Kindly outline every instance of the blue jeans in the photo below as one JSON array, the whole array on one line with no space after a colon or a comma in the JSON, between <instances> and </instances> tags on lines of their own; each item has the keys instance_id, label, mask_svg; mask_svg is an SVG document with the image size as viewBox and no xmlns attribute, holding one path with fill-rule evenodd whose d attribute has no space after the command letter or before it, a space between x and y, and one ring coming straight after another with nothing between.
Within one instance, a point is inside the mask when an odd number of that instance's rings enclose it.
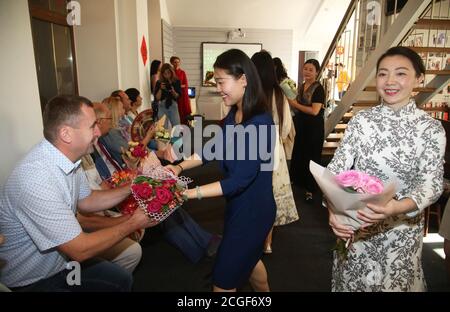
<instances>
[{"instance_id":1,"label":"blue jeans","mask_svg":"<svg viewBox=\"0 0 450 312\"><path fill-rule=\"evenodd\" d=\"M191 262L196 263L204 256L207 250L210 240L211 242L212 234L203 229L199 224L195 222L187 212L181 208L178 208L175 212L159 225L162 231L166 240L180 249L182 252Z\"/></svg>"},{"instance_id":2,"label":"blue jeans","mask_svg":"<svg viewBox=\"0 0 450 312\"><path fill-rule=\"evenodd\" d=\"M48 278L40 280L27 286L13 289L13 291L28 292L97 292L101 291L108 292L128 292L132 290L133 279L132 275L118 265L112 263L101 259L94 258L86 261L81 264L81 270L80 285L69 285L66 280L66 277L72 270L64 270Z\"/></svg>"},{"instance_id":3,"label":"blue jeans","mask_svg":"<svg viewBox=\"0 0 450 312\"><path fill-rule=\"evenodd\" d=\"M178 105L176 101L172 101L172 106L171 104L169 108L166 108L165 104L165 100L159 102L158 107L158 119L159 119L164 115L168 116L167 117L164 127L167 129L169 128L168 122L169 120L172 127L173 127L180 124L180 118L178 109Z\"/></svg>"}]
</instances>

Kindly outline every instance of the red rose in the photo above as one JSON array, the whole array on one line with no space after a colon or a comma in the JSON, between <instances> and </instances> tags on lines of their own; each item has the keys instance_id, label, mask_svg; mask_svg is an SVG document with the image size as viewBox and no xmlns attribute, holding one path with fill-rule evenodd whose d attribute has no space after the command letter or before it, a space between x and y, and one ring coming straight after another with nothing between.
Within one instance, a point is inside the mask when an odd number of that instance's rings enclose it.
<instances>
[{"instance_id":1,"label":"red rose","mask_svg":"<svg viewBox=\"0 0 450 312\"><path fill-rule=\"evenodd\" d=\"M132 214L138 207L138 205L136 201L132 195L129 195L120 205L120 210L122 214Z\"/></svg>"},{"instance_id":2,"label":"red rose","mask_svg":"<svg viewBox=\"0 0 450 312\"><path fill-rule=\"evenodd\" d=\"M142 184L134 184L132 187L132 191L138 196L143 199L147 199L152 196L153 190L151 186L149 184L145 183L140 183Z\"/></svg>"},{"instance_id":3,"label":"red rose","mask_svg":"<svg viewBox=\"0 0 450 312\"><path fill-rule=\"evenodd\" d=\"M162 204L156 199L155 199L151 201L150 201L147 206L147 211L150 212L155 213L160 212L161 208L162 208Z\"/></svg>"},{"instance_id":4,"label":"red rose","mask_svg":"<svg viewBox=\"0 0 450 312\"><path fill-rule=\"evenodd\" d=\"M173 194L167 189L163 187L159 187L155 189L156 198L158 199L160 203L165 204L166 204L173 199Z\"/></svg>"},{"instance_id":5,"label":"red rose","mask_svg":"<svg viewBox=\"0 0 450 312\"><path fill-rule=\"evenodd\" d=\"M132 156L139 158L143 158L147 156L147 151L145 147L141 144L139 144L139 145L133 148L132 153L131 151Z\"/></svg>"},{"instance_id":6,"label":"red rose","mask_svg":"<svg viewBox=\"0 0 450 312\"><path fill-rule=\"evenodd\" d=\"M163 181L162 187L163 185L163 187L168 189L175 185L177 181L173 179L171 179Z\"/></svg>"}]
</instances>

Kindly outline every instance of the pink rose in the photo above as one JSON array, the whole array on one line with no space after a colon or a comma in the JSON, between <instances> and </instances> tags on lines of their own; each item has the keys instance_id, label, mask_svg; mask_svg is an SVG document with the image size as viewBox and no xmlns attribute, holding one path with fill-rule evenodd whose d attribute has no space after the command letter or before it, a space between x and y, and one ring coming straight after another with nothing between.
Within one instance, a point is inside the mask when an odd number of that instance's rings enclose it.
<instances>
[{"instance_id":1,"label":"pink rose","mask_svg":"<svg viewBox=\"0 0 450 312\"><path fill-rule=\"evenodd\" d=\"M351 187L355 188L355 191L360 185L361 173L355 170L349 170L347 171L341 172L341 173L335 176L336 181L340 186L345 187Z\"/></svg>"},{"instance_id":2,"label":"pink rose","mask_svg":"<svg viewBox=\"0 0 450 312\"><path fill-rule=\"evenodd\" d=\"M156 198L160 201L161 204L166 204L173 199L173 194L167 189L163 187L159 187L155 189Z\"/></svg>"},{"instance_id":3,"label":"pink rose","mask_svg":"<svg viewBox=\"0 0 450 312\"><path fill-rule=\"evenodd\" d=\"M378 194L382 192L383 190L383 185L380 179L379 179L375 177L369 177L364 185L362 185L362 190L363 188L364 193L371 194Z\"/></svg>"},{"instance_id":4,"label":"pink rose","mask_svg":"<svg viewBox=\"0 0 450 312\"><path fill-rule=\"evenodd\" d=\"M147 199L152 196L153 192L153 190L151 186L149 184L145 183L140 183L142 184L134 184L132 187L132 191L139 197L143 199Z\"/></svg>"},{"instance_id":5,"label":"pink rose","mask_svg":"<svg viewBox=\"0 0 450 312\"><path fill-rule=\"evenodd\" d=\"M147 210L148 212L157 213L161 211L162 205L157 199L153 199L155 200L150 201L147 206Z\"/></svg>"}]
</instances>

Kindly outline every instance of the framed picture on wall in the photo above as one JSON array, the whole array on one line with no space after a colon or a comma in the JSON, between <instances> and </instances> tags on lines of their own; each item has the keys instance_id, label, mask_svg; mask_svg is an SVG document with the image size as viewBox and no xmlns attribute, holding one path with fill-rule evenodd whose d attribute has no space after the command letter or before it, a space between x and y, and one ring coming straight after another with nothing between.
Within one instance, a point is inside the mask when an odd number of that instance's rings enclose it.
<instances>
[{"instance_id":1,"label":"framed picture on wall","mask_svg":"<svg viewBox=\"0 0 450 312\"><path fill-rule=\"evenodd\" d=\"M421 34L416 34L412 37L414 37L413 46L416 47L423 47L423 37L424 37L423 33Z\"/></svg>"}]
</instances>

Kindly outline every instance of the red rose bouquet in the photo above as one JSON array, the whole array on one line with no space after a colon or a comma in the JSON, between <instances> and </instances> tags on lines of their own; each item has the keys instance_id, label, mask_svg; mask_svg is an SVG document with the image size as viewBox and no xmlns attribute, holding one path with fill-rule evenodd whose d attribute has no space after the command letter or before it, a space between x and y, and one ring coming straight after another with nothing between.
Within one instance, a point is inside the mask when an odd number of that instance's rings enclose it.
<instances>
[{"instance_id":1,"label":"red rose bouquet","mask_svg":"<svg viewBox=\"0 0 450 312\"><path fill-rule=\"evenodd\" d=\"M143 175L136 177L133 182L131 187L132 193L140 208L151 218L159 222L163 221L179 207L180 207L187 198L182 194L186 189L190 179L183 177L178 177L168 170L159 165L154 167Z\"/></svg>"}]
</instances>

